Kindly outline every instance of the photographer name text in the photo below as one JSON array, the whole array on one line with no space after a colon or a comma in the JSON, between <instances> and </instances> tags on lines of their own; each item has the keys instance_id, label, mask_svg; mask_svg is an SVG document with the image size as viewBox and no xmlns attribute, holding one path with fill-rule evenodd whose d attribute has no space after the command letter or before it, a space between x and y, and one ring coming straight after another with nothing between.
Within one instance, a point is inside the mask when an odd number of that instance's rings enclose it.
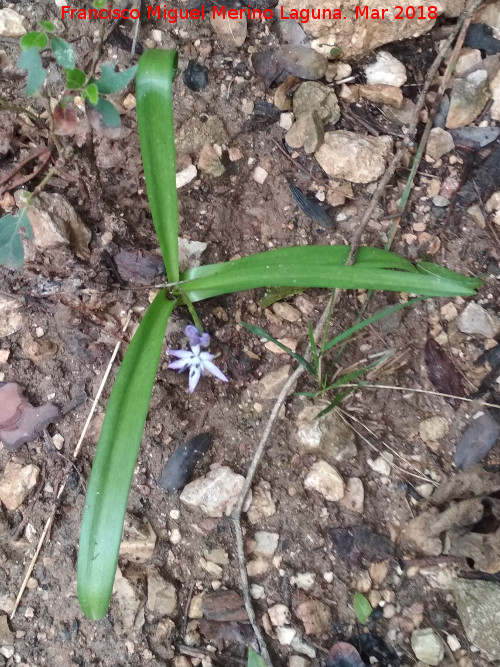
<instances>
[{"instance_id":1,"label":"photographer name text","mask_svg":"<svg viewBox=\"0 0 500 667\"><path fill-rule=\"evenodd\" d=\"M240 19L269 20L274 17L273 9L235 8L227 8L223 5L211 7L211 12L203 5L198 9L168 8L164 6L147 6L147 19L157 19L175 23L181 20L202 20L206 18ZM437 6L397 6L393 8L370 8L366 6L355 6L354 20L429 20L436 19L438 11ZM62 6L62 19L99 20L119 19L126 20L138 20L140 16L140 9L123 9L113 8L111 4L107 8L95 9L77 9L66 6ZM286 9L280 6L280 19L292 19L306 24L311 20L338 20L347 19L340 9Z\"/></svg>"}]
</instances>

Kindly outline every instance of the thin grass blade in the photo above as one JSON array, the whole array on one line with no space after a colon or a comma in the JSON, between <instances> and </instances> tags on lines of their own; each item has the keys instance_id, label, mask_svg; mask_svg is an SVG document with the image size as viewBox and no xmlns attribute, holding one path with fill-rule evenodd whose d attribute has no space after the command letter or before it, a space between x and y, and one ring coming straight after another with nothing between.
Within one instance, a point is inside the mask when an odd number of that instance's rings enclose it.
<instances>
[{"instance_id":1,"label":"thin grass blade","mask_svg":"<svg viewBox=\"0 0 500 667\"><path fill-rule=\"evenodd\" d=\"M128 348L119 371L109 400L88 486L81 529L78 563L78 595L81 607L87 617L97 620L106 615L112 592L128 497L160 356L167 323L176 302L167 300L162 291L156 297L143 318Z\"/></svg>"},{"instance_id":2,"label":"thin grass blade","mask_svg":"<svg viewBox=\"0 0 500 667\"><path fill-rule=\"evenodd\" d=\"M176 166L173 117L172 86L177 69L177 52L173 50L152 50L144 52L139 61L136 78L136 93L139 134L148 198L169 282L177 282L179 278L178 245L178 204L175 178Z\"/></svg>"},{"instance_id":3,"label":"thin grass blade","mask_svg":"<svg viewBox=\"0 0 500 667\"><path fill-rule=\"evenodd\" d=\"M277 346L292 357L310 373L314 376L316 375L314 367L303 357L289 348L271 335L264 329L258 326L243 322L239 322L243 327L255 335L264 338L269 341L273 342Z\"/></svg>"}]
</instances>

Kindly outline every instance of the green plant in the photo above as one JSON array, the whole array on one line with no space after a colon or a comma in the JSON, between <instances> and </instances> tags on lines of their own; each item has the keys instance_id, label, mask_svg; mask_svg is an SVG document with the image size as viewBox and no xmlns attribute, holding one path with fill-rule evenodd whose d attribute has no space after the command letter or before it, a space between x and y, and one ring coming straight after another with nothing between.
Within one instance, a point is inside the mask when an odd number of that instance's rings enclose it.
<instances>
[{"instance_id":1,"label":"green plant","mask_svg":"<svg viewBox=\"0 0 500 667\"><path fill-rule=\"evenodd\" d=\"M75 107L75 99L78 95L84 103L86 115L94 130L115 136L122 126L120 116L115 106L105 97L124 89L135 76L137 66L131 67L121 72L116 72L113 63L103 63L99 77L95 74L96 60L88 74L76 67L76 56L73 47L65 40L55 34L55 25L50 21L43 20L39 22L40 30L28 32L20 39L21 53L17 63L18 67L27 71L26 95L30 97L42 94L47 73L42 61L41 52L47 51L64 73L64 90L58 95L53 91L46 95L47 110L51 118L53 141L59 136L70 136L76 131L77 119ZM25 204L16 215L8 214L0 219L0 264L12 270L22 267L24 257L21 232L30 240L33 235L27 212L35 197L28 195ZM42 182L44 186L57 169L52 168L47 179ZM59 98L53 109L50 102L51 97ZM96 7L100 0L95 0Z\"/></svg>"},{"instance_id":2,"label":"green plant","mask_svg":"<svg viewBox=\"0 0 500 667\"><path fill-rule=\"evenodd\" d=\"M169 281L156 297L143 318L124 357L110 397L88 487L81 531L78 565L78 595L84 614L97 620L106 614L111 596L127 500L167 324L173 309L180 305L187 305L195 322L200 323L192 303L215 296L258 287L281 287L285 286L318 287L371 288L413 292L436 296L473 294L482 282L426 263L416 266L392 253L374 248L361 248L354 266L344 266L350 248L324 246L288 248L269 251L232 261L195 268L179 275L178 254L178 215L175 182L175 158L172 104L172 86L177 64L177 52L156 50L144 53L139 62L136 79L136 91L139 131L146 183L155 228L163 256ZM200 348L195 341L190 357L199 356Z\"/></svg>"},{"instance_id":3,"label":"green plant","mask_svg":"<svg viewBox=\"0 0 500 667\"><path fill-rule=\"evenodd\" d=\"M364 626L366 624L371 615L373 610L371 605L368 599L360 592L356 591L354 595L353 602L353 606L357 621Z\"/></svg>"}]
</instances>

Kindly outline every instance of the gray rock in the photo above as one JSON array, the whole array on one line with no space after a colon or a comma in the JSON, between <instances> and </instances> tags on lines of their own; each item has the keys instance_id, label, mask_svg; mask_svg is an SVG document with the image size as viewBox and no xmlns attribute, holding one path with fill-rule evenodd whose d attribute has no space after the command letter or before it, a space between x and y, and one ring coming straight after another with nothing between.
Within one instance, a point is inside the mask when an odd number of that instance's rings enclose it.
<instances>
[{"instance_id":1,"label":"gray rock","mask_svg":"<svg viewBox=\"0 0 500 667\"><path fill-rule=\"evenodd\" d=\"M225 169L219 157L212 146L208 143L203 146L198 159L198 168L208 175L214 178L219 178L225 173Z\"/></svg>"},{"instance_id":2,"label":"gray rock","mask_svg":"<svg viewBox=\"0 0 500 667\"><path fill-rule=\"evenodd\" d=\"M413 631L411 638L411 645L414 653L417 658L426 664L432 666L437 666L444 659L444 645L442 641L434 631L430 628L424 628Z\"/></svg>"},{"instance_id":3,"label":"gray rock","mask_svg":"<svg viewBox=\"0 0 500 667\"><path fill-rule=\"evenodd\" d=\"M181 272L187 271L189 269L201 265L201 256L207 247L207 243L199 241L195 241L184 239L180 236L178 240L179 244L179 267Z\"/></svg>"},{"instance_id":4,"label":"gray rock","mask_svg":"<svg viewBox=\"0 0 500 667\"><path fill-rule=\"evenodd\" d=\"M293 97L293 113L297 119L303 114L316 111L320 119L325 123L336 123L340 117L340 109L337 97L332 89L316 81L307 81L299 86Z\"/></svg>"},{"instance_id":5,"label":"gray rock","mask_svg":"<svg viewBox=\"0 0 500 667\"><path fill-rule=\"evenodd\" d=\"M304 113L295 121L285 137L287 144L291 147L297 149L303 147L306 153L310 154L315 152L323 142L324 131L322 122L316 110L309 113Z\"/></svg>"},{"instance_id":6,"label":"gray rock","mask_svg":"<svg viewBox=\"0 0 500 667\"><path fill-rule=\"evenodd\" d=\"M321 419L316 418L320 410L314 406L306 406L299 414L295 423L290 426L290 442L302 454L316 454L331 464L351 459L357 455L357 451L354 432L340 417L334 410Z\"/></svg>"},{"instance_id":7,"label":"gray rock","mask_svg":"<svg viewBox=\"0 0 500 667\"><path fill-rule=\"evenodd\" d=\"M195 115L190 117L180 128L176 134L176 148L178 153L197 153L206 144L226 144L229 138L227 132L221 119L216 116L208 116L203 123L199 117Z\"/></svg>"},{"instance_id":8,"label":"gray rock","mask_svg":"<svg viewBox=\"0 0 500 667\"><path fill-rule=\"evenodd\" d=\"M14 643L14 635L11 631L8 625L8 620L6 615L0 615L0 645L9 645Z\"/></svg>"},{"instance_id":9,"label":"gray rock","mask_svg":"<svg viewBox=\"0 0 500 667\"><path fill-rule=\"evenodd\" d=\"M6 295L0 294L0 338L14 334L23 327L25 320L25 315L23 314L22 307L24 303L24 299L12 298Z\"/></svg>"},{"instance_id":10,"label":"gray rock","mask_svg":"<svg viewBox=\"0 0 500 667\"><path fill-rule=\"evenodd\" d=\"M325 461L319 461L312 465L308 472L304 481L304 487L309 490L313 490L319 492L327 501L338 501L343 498L345 491L344 481L336 469Z\"/></svg>"},{"instance_id":11,"label":"gray rock","mask_svg":"<svg viewBox=\"0 0 500 667\"><path fill-rule=\"evenodd\" d=\"M225 514L229 515L236 503L244 483L244 476L234 473L228 466L213 467L205 476L195 480L186 486L180 496L181 501L192 507L198 508L210 517L221 517Z\"/></svg>"},{"instance_id":12,"label":"gray rock","mask_svg":"<svg viewBox=\"0 0 500 667\"><path fill-rule=\"evenodd\" d=\"M340 502L347 509L354 512L361 513L363 512L364 504L364 488L361 479L354 477L347 480L346 491L344 496Z\"/></svg>"},{"instance_id":13,"label":"gray rock","mask_svg":"<svg viewBox=\"0 0 500 667\"><path fill-rule=\"evenodd\" d=\"M324 142L316 152L315 157L320 165L331 178L341 178L356 183L369 183L374 181L384 174L388 159L392 152L392 140L389 136L373 137L343 130L325 132Z\"/></svg>"},{"instance_id":14,"label":"gray rock","mask_svg":"<svg viewBox=\"0 0 500 667\"><path fill-rule=\"evenodd\" d=\"M26 19L11 8L7 8L3 9L0 9L0 36L16 38L21 37L26 34L26 30L24 26Z\"/></svg>"},{"instance_id":15,"label":"gray rock","mask_svg":"<svg viewBox=\"0 0 500 667\"><path fill-rule=\"evenodd\" d=\"M64 246L71 246L77 257L87 261L90 257L89 245L91 238L91 233L71 205L64 196L57 193L50 193L42 192L36 202L27 208L27 212L34 234L34 245L41 250L52 249ZM23 206L28 195L27 191L16 191L15 196L17 206Z\"/></svg>"},{"instance_id":16,"label":"gray rock","mask_svg":"<svg viewBox=\"0 0 500 667\"><path fill-rule=\"evenodd\" d=\"M263 400L271 399L277 396L290 374L291 366L288 364L263 376L256 388L256 395Z\"/></svg>"},{"instance_id":17,"label":"gray rock","mask_svg":"<svg viewBox=\"0 0 500 667\"><path fill-rule=\"evenodd\" d=\"M468 639L472 643L492 661L500 660L500 634L498 630L500 623L500 587L496 583L476 580L455 579L453 583L453 590L458 612Z\"/></svg>"},{"instance_id":18,"label":"gray rock","mask_svg":"<svg viewBox=\"0 0 500 667\"><path fill-rule=\"evenodd\" d=\"M436 161L440 159L444 155L448 153L454 149L454 142L453 137L450 133L443 129L438 127L436 127L431 130L425 150L427 156Z\"/></svg>"},{"instance_id":19,"label":"gray rock","mask_svg":"<svg viewBox=\"0 0 500 667\"><path fill-rule=\"evenodd\" d=\"M466 78L455 78L453 84L450 102L450 106L446 121L446 127L452 129L463 127L473 122L484 108L489 98L490 94L487 78L487 72L483 70L478 70L468 75Z\"/></svg>"},{"instance_id":20,"label":"gray rock","mask_svg":"<svg viewBox=\"0 0 500 667\"><path fill-rule=\"evenodd\" d=\"M438 415L421 421L419 427L419 434L423 441L427 443L434 443L442 439L449 432L449 425L447 419Z\"/></svg>"},{"instance_id":21,"label":"gray rock","mask_svg":"<svg viewBox=\"0 0 500 667\"><path fill-rule=\"evenodd\" d=\"M163 616L171 616L176 613L177 605L177 595L175 587L172 583L165 581L156 569L151 569L148 574L147 593L147 609L153 613Z\"/></svg>"},{"instance_id":22,"label":"gray rock","mask_svg":"<svg viewBox=\"0 0 500 667\"><path fill-rule=\"evenodd\" d=\"M276 504L271 495L271 485L266 481L261 481L254 487L253 492L252 500L247 513L248 520L253 524L259 524L276 513Z\"/></svg>"},{"instance_id":23,"label":"gray rock","mask_svg":"<svg viewBox=\"0 0 500 667\"><path fill-rule=\"evenodd\" d=\"M482 336L486 338L494 338L500 331L500 319L495 315L490 313L481 306L475 303L471 302L466 307L459 317L457 321L458 328L462 333Z\"/></svg>"},{"instance_id":24,"label":"gray rock","mask_svg":"<svg viewBox=\"0 0 500 667\"><path fill-rule=\"evenodd\" d=\"M327 58L314 50L307 46L293 45L283 45L276 51L275 55L281 66L289 73L305 80L317 80L322 78L325 74L328 63Z\"/></svg>"},{"instance_id":25,"label":"gray rock","mask_svg":"<svg viewBox=\"0 0 500 667\"><path fill-rule=\"evenodd\" d=\"M116 614L115 629L120 633L128 634L129 632L140 629L144 624L145 620L143 595L128 579L123 576L118 567L115 577L113 588L113 606Z\"/></svg>"},{"instance_id":26,"label":"gray rock","mask_svg":"<svg viewBox=\"0 0 500 667\"><path fill-rule=\"evenodd\" d=\"M401 126L410 125L415 109L415 103L408 98L404 98L402 108L400 109L395 108L385 104L382 109L384 116L389 120Z\"/></svg>"}]
</instances>

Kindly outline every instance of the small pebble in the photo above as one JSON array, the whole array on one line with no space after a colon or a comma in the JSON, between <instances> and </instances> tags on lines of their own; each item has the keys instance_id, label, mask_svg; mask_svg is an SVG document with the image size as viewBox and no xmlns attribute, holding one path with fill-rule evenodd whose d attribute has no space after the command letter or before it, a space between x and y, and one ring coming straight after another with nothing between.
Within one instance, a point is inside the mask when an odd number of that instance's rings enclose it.
<instances>
[{"instance_id":1,"label":"small pebble","mask_svg":"<svg viewBox=\"0 0 500 667\"><path fill-rule=\"evenodd\" d=\"M257 166L254 170L252 176L254 180L255 181L260 184L264 183L268 176L268 172L263 168L261 166Z\"/></svg>"}]
</instances>

